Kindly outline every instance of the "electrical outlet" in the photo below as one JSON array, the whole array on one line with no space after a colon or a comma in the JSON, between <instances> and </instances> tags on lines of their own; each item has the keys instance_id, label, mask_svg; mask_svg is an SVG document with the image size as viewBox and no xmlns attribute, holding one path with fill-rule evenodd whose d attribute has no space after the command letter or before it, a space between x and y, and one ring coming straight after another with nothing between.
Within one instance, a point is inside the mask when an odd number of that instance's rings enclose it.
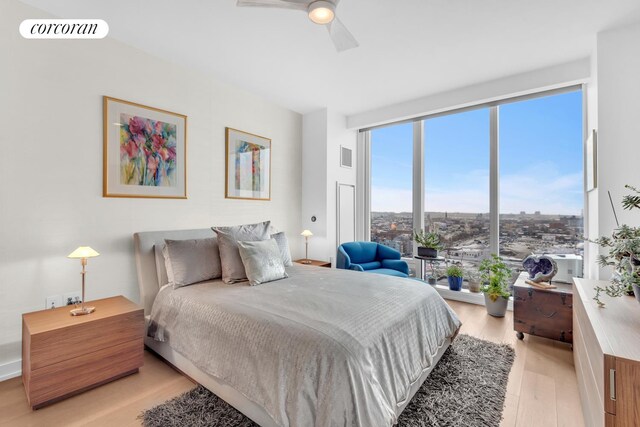
<instances>
[{"instance_id":1,"label":"electrical outlet","mask_svg":"<svg viewBox=\"0 0 640 427\"><path fill-rule=\"evenodd\" d=\"M82 302L81 291L74 291L76 292L71 292L63 294L63 300L65 305L70 305L79 304Z\"/></svg>"},{"instance_id":2,"label":"electrical outlet","mask_svg":"<svg viewBox=\"0 0 640 427\"><path fill-rule=\"evenodd\" d=\"M63 305L63 299L61 295L54 295L52 296L46 297L46 301L45 306L46 309L50 309L60 307L64 306Z\"/></svg>"}]
</instances>

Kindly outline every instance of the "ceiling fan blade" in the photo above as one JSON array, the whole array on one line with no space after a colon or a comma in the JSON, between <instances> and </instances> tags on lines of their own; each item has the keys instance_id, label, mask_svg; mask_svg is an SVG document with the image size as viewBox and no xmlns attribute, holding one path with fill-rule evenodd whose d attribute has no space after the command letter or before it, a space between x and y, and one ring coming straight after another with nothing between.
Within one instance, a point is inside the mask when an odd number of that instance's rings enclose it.
<instances>
[{"instance_id":1,"label":"ceiling fan blade","mask_svg":"<svg viewBox=\"0 0 640 427\"><path fill-rule=\"evenodd\" d=\"M359 44L352 34L348 30L340 20L336 16L333 21L327 25L328 31L337 51L340 52L353 48L358 47Z\"/></svg>"},{"instance_id":2,"label":"ceiling fan blade","mask_svg":"<svg viewBox=\"0 0 640 427\"><path fill-rule=\"evenodd\" d=\"M308 8L308 2L304 2L281 0L237 0L236 6L241 7L255 7L276 8L302 10L306 11Z\"/></svg>"}]
</instances>

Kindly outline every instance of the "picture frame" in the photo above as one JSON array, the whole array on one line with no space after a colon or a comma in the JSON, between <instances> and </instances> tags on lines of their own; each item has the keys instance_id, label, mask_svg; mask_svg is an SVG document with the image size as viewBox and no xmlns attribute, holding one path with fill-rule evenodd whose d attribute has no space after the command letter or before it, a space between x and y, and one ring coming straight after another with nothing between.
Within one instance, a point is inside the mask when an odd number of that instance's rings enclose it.
<instances>
[{"instance_id":1,"label":"picture frame","mask_svg":"<svg viewBox=\"0 0 640 427\"><path fill-rule=\"evenodd\" d=\"M148 198L187 199L187 116L169 111L103 95L103 197Z\"/></svg>"},{"instance_id":2,"label":"picture frame","mask_svg":"<svg viewBox=\"0 0 640 427\"><path fill-rule=\"evenodd\" d=\"M272 156L271 145L271 139L232 128L225 127L225 197L230 199L262 200L267 201L271 200L271 160Z\"/></svg>"},{"instance_id":3,"label":"picture frame","mask_svg":"<svg viewBox=\"0 0 640 427\"><path fill-rule=\"evenodd\" d=\"M589 134L586 143L585 161L586 161L585 169L586 177L586 191L588 192L597 188L597 132L594 128Z\"/></svg>"}]
</instances>

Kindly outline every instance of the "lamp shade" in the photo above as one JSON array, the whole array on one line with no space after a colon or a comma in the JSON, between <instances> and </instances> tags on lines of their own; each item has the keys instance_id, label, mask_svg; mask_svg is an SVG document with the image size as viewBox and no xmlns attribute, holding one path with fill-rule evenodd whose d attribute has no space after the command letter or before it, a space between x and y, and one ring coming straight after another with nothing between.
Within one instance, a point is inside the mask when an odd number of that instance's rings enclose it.
<instances>
[{"instance_id":1,"label":"lamp shade","mask_svg":"<svg viewBox=\"0 0 640 427\"><path fill-rule=\"evenodd\" d=\"M71 258L85 258L96 257L100 255L97 251L88 246L80 246L66 257Z\"/></svg>"},{"instance_id":2,"label":"lamp shade","mask_svg":"<svg viewBox=\"0 0 640 427\"><path fill-rule=\"evenodd\" d=\"M309 230L304 230L301 234L301 236L308 237L314 236L313 235L313 233Z\"/></svg>"}]
</instances>

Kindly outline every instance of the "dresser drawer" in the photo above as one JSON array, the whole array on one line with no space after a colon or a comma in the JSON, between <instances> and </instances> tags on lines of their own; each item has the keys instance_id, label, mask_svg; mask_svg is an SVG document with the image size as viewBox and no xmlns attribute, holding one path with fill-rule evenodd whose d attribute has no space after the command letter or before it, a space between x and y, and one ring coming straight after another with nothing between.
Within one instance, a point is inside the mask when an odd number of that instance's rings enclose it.
<instances>
[{"instance_id":1,"label":"dresser drawer","mask_svg":"<svg viewBox=\"0 0 640 427\"><path fill-rule=\"evenodd\" d=\"M567 293L551 292L521 287L515 287L514 304L514 330L521 332L571 343L573 339L572 323L572 295Z\"/></svg>"},{"instance_id":2,"label":"dresser drawer","mask_svg":"<svg viewBox=\"0 0 640 427\"><path fill-rule=\"evenodd\" d=\"M143 339L138 339L106 348L71 359L53 364L31 371L29 382L26 386L29 402L33 408L57 400L135 371L143 364Z\"/></svg>"}]
</instances>

